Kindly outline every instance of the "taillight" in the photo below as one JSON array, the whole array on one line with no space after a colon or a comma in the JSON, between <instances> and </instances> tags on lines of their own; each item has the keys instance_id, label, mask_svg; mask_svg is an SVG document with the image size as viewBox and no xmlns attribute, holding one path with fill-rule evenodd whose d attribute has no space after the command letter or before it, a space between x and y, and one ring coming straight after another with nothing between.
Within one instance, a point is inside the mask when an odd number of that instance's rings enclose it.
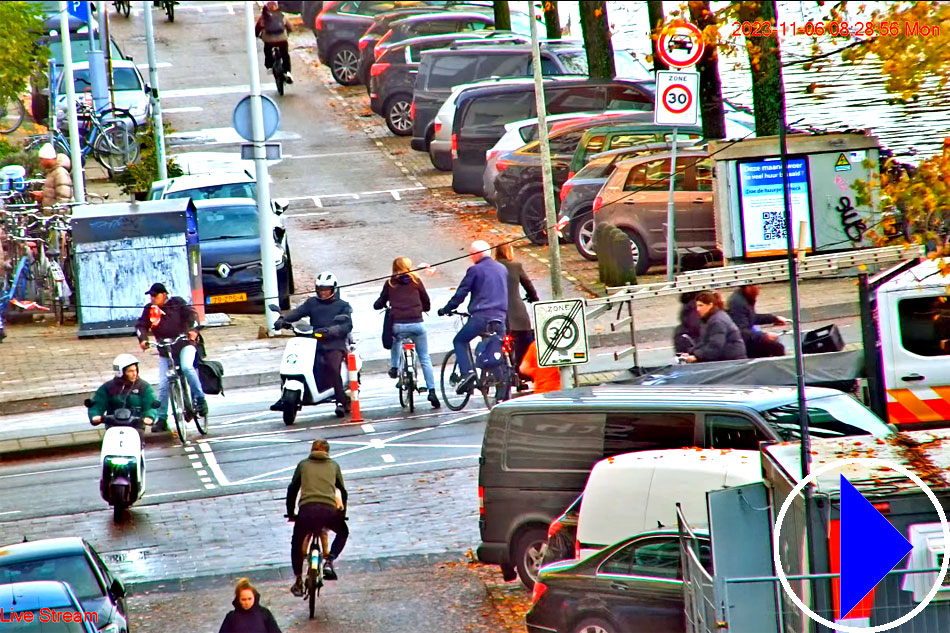
<instances>
[{"instance_id":1,"label":"taillight","mask_svg":"<svg viewBox=\"0 0 950 633\"><path fill-rule=\"evenodd\" d=\"M572 171L568 173L567 178L569 180L573 178L576 174Z\"/></svg>"},{"instance_id":2,"label":"taillight","mask_svg":"<svg viewBox=\"0 0 950 633\"><path fill-rule=\"evenodd\" d=\"M532 592L532 604L536 604L538 600L542 597L547 590L547 586L541 582L535 582Z\"/></svg>"},{"instance_id":3,"label":"taillight","mask_svg":"<svg viewBox=\"0 0 950 633\"><path fill-rule=\"evenodd\" d=\"M377 42L374 48L374 56L378 59L380 55L384 52L385 48L383 44L392 34L391 28L387 33L382 36Z\"/></svg>"},{"instance_id":4,"label":"taillight","mask_svg":"<svg viewBox=\"0 0 950 633\"><path fill-rule=\"evenodd\" d=\"M416 117L416 105L414 101L412 101L410 109L410 119L414 121Z\"/></svg>"},{"instance_id":5,"label":"taillight","mask_svg":"<svg viewBox=\"0 0 950 633\"><path fill-rule=\"evenodd\" d=\"M458 158L458 143L457 134L453 133L451 137L451 147L452 159L455 160Z\"/></svg>"},{"instance_id":6,"label":"taillight","mask_svg":"<svg viewBox=\"0 0 950 633\"><path fill-rule=\"evenodd\" d=\"M438 121L436 121L434 125L434 133L437 134L441 131L442 127L442 123Z\"/></svg>"},{"instance_id":7,"label":"taillight","mask_svg":"<svg viewBox=\"0 0 950 633\"><path fill-rule=\"evenodd\" d=\"M547 532L548 539L552 538L552 537L563 528L562 524L559 520L555 520L549 525L548 534Z\"/></svg>"},{"instance_id":8,"label":"taillight","mask_svg":"<svg viewBox=\"0 0 950 633\"><path fill-rule=\"evenodd\" d=\"M363 50L369 45L370 41L369 39L362 38L359 40L358 47L361 52Z\"/></svg>"},{"instance_id":9,"label":"taillight","mask_svg":"<svg viewBox=\"0 0 950 633\"><path fill-rule=\"evenodd\" d=\"M316 30L323 30L323 24L322 20L327 10L331 7L333 3L326 3L323 9L317 16L315 20L313 28Z\"/></svg>"},{"instance_id":10,"label":"taillight","mask_svg":"<svg viewBox=\"0 0 950 633\"><path fill-rule=\"evenodd\" d=\"M486 152L486 162L491 161L493 158L499 154L499 150L489 150L487 151Z\"/></svg>"},{"instance_id":11,"label":"taillight","mask_svg":"<svg viewBox=\"0 0 950 633\"><path fill-rule=\"evenodd\" d=\"M372 77L376 77L380 75L386 71L391 65L390 63L374 63L371 67L370 74Z\"/></svg>"},{"instance_id":12,"label":"taillight","mask_svg":"<svg viewBox=\"0 0 950 633\"><path fill-rule=\"evenodd\" d=\"M508 161L503 159L499 159L495 164L496 171L500 173L505 170L513 164Z\"/></svg>"},{"instance_id":13,"label":"taillight","mask_svg":"<svg viewBox=\"0 0 950 633\"><path fill-rule=\"evenodd\" d=\"M484 500L484 488L480 485L478 488L478 493L479 515L483 518L485 513Z\"/></svg>"},{"instance_id":14,"label":"taillight","mask_svg":"<svg viewBox=\"0 0 950 633\"><path fill-rule=\"evenodd\" d=\"M570 182L566 182L561 188L559 194L559 199L563 202L574 185Z\"/></svg>"},{"instance_id":15,"label":"taillight","mask_svg":"<svg viewBox=\"0 0 950 633\"><path fill-rule=\"evenodd\" d=\"M575 539L574 546L574 558L579 560L580 556L580 544L579 540Z\"/></svg>"},{"instance_id":16,"label":"taillight","mask_svg":"<svg viewBox=\"0 0 950 633\"><path fill-rule=\"evenodd\" d=\"M594 213L598 212L601 208L603 204L603 199L601 196L597 196L594 200L592 210Z\"/></svg>"},{"instance_id":17,"label":"taillight","mask_svg":"<svg viewBox=\"0 0 950 633\"><path fill-rule=\"evenodd\" d=\"M513 338L511 334L506 334L503 339L503 345L502 349L505 354L511 354L513 349Z\"/></svg>"}]
</instances>

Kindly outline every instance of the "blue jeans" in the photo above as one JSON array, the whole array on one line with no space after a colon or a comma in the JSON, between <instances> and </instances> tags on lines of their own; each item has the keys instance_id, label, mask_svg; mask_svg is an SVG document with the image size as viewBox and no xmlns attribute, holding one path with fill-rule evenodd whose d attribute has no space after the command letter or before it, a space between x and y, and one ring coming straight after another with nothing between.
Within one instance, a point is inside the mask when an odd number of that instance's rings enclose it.
<instances>
[{"instance_id":1,"label":"blue jeans","mask_svg":"<svg viewBox=\"0 0 950 633\"><path fill-rule=\"evenodd\" d=\"M179 360L185 377L188 383L193 399L202 400L206 398L202 389L197 371L194 367L197 349L194 345L186 345L179 351ZM167 415L169 392L168 380L166 376L172 359L159 356L159 404L158 419L167 419Z\"/></svg>"},{"instance_id":2,"label":"blue jeans","mask_svg":"<svg viewBox=\"0 0 950 633\"><path fill-rule=\"evenodd\" d=\"M489 321L496 320L480 315L472 315L469 319L457 333L453 340L453 345L456 356L456 362L463 376L464 376L474 371L470 356L470 342L475 338L486 331ZM505 328L504 318L502 318L499 327L499 332L504 334Z\"/></svg>"},{"instance_id":3,"label":"blue jeans","mask_svg":"<svg viewBox=\"0 0 950 633\"><path fill-rule=\"evenodd\" d=\"M426 332L423 323L393 323L394 342L391 352L391 366L398 369L402 352L402 348L399 338L409 338L415 345L418 358L423 371L424 380L428 389L433 390L437 388L434 379L434 371L428 349Z\"/></svg>"}]
</instances>

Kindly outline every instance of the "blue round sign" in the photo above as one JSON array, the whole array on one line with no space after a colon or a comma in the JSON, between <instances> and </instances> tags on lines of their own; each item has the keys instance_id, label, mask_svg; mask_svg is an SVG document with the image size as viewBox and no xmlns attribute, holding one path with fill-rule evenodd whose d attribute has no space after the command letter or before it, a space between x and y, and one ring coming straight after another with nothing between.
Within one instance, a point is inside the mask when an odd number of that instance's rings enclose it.
<instances>
[{"instance_id":1,"label":"blue round sign","mask_svg":"<svg viewBox=\"0 0 950 633\"><path fill-rule=\"evenodd\" d=\"M239 135L247 141L254 142L251 109L251 96L249 95L241 99L235 107L232 116L232 125ZM278 131L280 124L280 113L277 104L269 97L261 95L261 101L264 132L264 138L259 141L270 139Z\"/></svg>"}]
</instances>

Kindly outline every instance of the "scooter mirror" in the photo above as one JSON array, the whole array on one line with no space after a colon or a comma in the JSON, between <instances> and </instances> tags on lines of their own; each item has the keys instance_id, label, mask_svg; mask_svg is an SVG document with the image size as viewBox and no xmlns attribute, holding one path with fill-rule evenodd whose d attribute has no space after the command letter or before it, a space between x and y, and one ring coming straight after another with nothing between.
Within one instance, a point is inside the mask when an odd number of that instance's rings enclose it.
<instances>
[{"instance_id":1,"label":"scooter mirror","mask_svg":"<svg viewBox=\"0 0 950 633\"><path fill-rule=\"evenodd\" d=\"M124 408L119 408L114 411L114 416L117 421L122 420L127 420L131 419L132 415L131 410Z\"/></svg>"},{"instance_id":2,"label":"scooter mirror","mask_svg":"<svg viewBox=\"0 0 950 633\"><path fill-rule=\"evenodd\" d=\"M88 398L83 401L83 403L86 408L90 408L94 405L94 401Z\"/></svg>"}]
</instances>

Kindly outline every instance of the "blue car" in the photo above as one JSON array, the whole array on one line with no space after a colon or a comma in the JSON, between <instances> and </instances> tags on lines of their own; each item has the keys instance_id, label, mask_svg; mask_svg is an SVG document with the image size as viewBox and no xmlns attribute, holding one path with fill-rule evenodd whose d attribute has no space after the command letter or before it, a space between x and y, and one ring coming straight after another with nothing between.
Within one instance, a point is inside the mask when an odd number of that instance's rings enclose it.
<instances>
[{"instance_id":1,"label":"blue car","mask_svg":"<svg viewBox=\"0 0 950 633\"><path fill-rule=\"evenodd\" d=\"M67 583L59 581L33 581L0 585L0 610L3 614L3 622L0 626L0 630L9 631L13 633L97 633L96 622L97 616L96 612L85 612Z\"/></svg>"}]
</instances>

